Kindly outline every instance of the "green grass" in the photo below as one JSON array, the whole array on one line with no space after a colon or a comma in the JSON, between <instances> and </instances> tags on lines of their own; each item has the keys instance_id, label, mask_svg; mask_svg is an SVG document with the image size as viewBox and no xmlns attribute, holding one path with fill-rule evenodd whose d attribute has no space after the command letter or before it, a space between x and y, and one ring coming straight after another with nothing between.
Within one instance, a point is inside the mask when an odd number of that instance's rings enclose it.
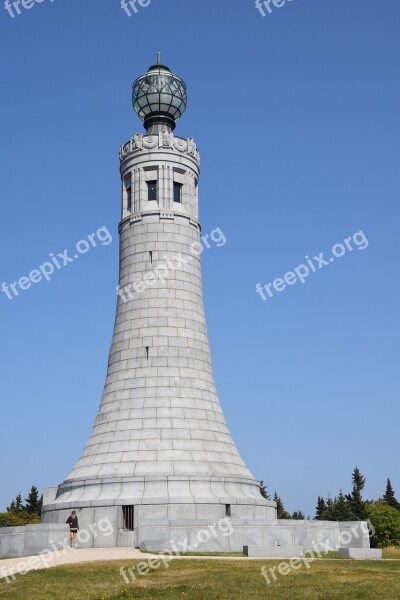
<instances>
[{"instance_id":1,"label":"green grass","mask_svg":"<svg viewBox=\"0 0 400 600\"><path fill-rule=\"evenodd\" d=\"M328 552L325 552L322 556L321 560L326 559L333 559L348 560L352 560L347 557L344 557L340 555L338 551L332 551Z\"/></svg>"},{"instance_id":2,"label":"green grass","mask_svg":"<svg viewBox=\"0 0 400 600\"><path fill-rule=\"evenodd\" d=\"M174 560L167 569L163 566L146 576L139 577L132 583L126 585L119 573L119 567L129 568L134 563L127 561L117 561L64 566L30 573L24 576L18 576L15 583L7 584L4 580L0 580L0 599L13 600L118 600L126 599L143 600L291 600L400 600L400 561L317 561L311 564L309 570L304 566L298 570L292 571L286 576L278 576L277 582L267 585L259 570L264 564L268 569L278 565L279 561L249 561L245 560Z\"/></svg>"}]
</instances>

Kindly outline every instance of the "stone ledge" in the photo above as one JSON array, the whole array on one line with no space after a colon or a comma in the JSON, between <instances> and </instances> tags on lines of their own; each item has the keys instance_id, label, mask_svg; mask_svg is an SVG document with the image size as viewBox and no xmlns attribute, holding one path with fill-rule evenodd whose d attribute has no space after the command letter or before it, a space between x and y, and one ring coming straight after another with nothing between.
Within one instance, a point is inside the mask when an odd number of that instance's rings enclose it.
<instances>
[{"instance_id":1,"label":"stone ledge","mask_svg":"<svg viewBox=\"0 0 400 600\"><path fill-rule=\"evenodd\" d=\"M56 531L66 531L66 524L44 523L39 523L37 524L32 524L19 526L15 526L3 528L0 528L0 535L23 534L27 532L46 532L55 530Z\"/></svg>"}]
</instances>

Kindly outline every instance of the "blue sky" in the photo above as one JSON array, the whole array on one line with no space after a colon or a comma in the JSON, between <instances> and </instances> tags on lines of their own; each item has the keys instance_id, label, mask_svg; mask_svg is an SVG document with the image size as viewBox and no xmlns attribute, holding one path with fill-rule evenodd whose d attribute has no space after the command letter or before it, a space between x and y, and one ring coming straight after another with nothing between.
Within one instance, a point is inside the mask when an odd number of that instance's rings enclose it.
<instances>
[{"instance_id":1,"label":"blue sky","mask_svg":"<svg viewBox=\"0 0 400 600\"><path fill-rule=\"evenodd\" d=\"M0 509L34 483L41 488L59 484L74 465L89 434L101 396L115 313L118 258L117 227L120 214L119 146L142 128L130 105L131 82L146 70L161 49L165 62L188 83L189 106L175 133L195 138L201 152L200 211L204 233L220 226L227 239L226 246L203 253L205 302L217 387L231 432L244 459L255 476L279 492L289 510L301 509L312 517L317 496L349 489L352 469L357 464L367 477L366 498L382 495L388 475L400 497L400 477L397 448L399 421L399 285L398 268L400 89L398 73L400 4L395 0L294 0L262 17L251 0L153 0L129 18L116 0L45 0L13 18L0 6L2 104L1 125L0 282L13 282L47 260L50 252L61 253L103 226L110 231L114 242L91 249L87 254L11 301L0 292L2 467ZM305 256L331 255L331 247L362 229L369 247L353 251L299 282L263 301L254 286L273 282L305 261Z\"/></svg>"}]
</instances>

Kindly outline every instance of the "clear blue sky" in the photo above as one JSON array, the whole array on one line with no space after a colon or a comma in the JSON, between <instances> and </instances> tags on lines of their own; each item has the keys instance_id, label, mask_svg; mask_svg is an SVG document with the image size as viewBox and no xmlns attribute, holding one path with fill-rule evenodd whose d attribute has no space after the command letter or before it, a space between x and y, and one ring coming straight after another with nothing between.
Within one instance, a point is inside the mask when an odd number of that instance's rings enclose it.
<instances>
[{"instance_id":1,"label":"clear blue sky","mask_svg":"<svg viewBox=\"0 0 400 600\"><path fill-rule=\"evenodd\" d=\"M119 0L46 0L12 19L0 5L1 77L0 282L14 282L48 259L105 225L112 234L114 243L96 248L55 274L51 282L37 284L11 301L0 292L1 370L1 469L0 510L20 491L25 495L30 485L53 486L63 481L78 457L90 432L101 396L114 320L118 266L117 228L120 212L119 145L142 128L130 105L131 82L148 68L160 49L167 64L188 83L189 107L175 133L196 138L202 157L200 197L203 231L221 227L228 242L203 254L205 300L217 387L232 435L253 474L281 494L287 508L313 515L317 496L349 489L352 469L357 464L367 477L366 498L382 496L388 475L400 497L400 477L397 447L399 432L399 110L400 2L393 0L294 0L263 18L250 0L155 0L130 18L121 10ZM305 255L330 254L331 247L361 229L368 239L368 248L351 252L263 303L254 286L274 281L304 261Z\"/></svg>"}]
</instances>

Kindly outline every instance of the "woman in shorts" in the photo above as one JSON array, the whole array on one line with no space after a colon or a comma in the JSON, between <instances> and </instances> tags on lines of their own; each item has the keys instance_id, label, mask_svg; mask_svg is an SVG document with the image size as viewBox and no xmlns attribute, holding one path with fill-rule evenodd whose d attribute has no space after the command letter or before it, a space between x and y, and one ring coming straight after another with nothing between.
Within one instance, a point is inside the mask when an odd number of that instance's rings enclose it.
<instances>
[{"instance_id":1,"label":"woman in shorts","mask_svg":"<svg viewBox=\"0 0 400 600\"><path fill-rule=\"evenodd\" d=\"M70 529L70 541L71 547L77 548L77 545L75 543L76 535L79 528L78 519L78 518L74 509L71 514L68 518L66 522L69 525Z\"/></svg>"}]
</instances>

